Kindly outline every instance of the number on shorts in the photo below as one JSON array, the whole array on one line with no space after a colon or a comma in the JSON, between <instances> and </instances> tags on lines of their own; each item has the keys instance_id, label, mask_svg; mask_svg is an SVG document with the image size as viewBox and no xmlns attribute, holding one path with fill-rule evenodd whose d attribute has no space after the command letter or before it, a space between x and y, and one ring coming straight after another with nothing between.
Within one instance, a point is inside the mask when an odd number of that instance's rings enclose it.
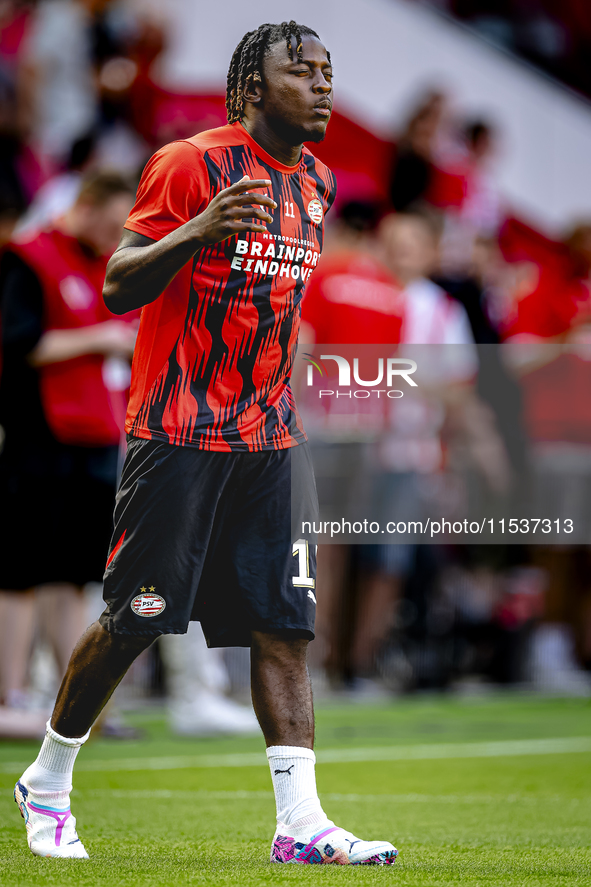
<instances>
[{"instance_id":1,"label":"number on shorts","mask_svg":"<svg viewBox=\"0 0 591 887\"><path fill-rule=\"evenodd\" d=\"M299 540L293 544L293 557L298 556L298 574L292 578L293 585L297 587L315 588L315 580L309 574L309 548L307 540Z\"/></svg>"}]
</instances>

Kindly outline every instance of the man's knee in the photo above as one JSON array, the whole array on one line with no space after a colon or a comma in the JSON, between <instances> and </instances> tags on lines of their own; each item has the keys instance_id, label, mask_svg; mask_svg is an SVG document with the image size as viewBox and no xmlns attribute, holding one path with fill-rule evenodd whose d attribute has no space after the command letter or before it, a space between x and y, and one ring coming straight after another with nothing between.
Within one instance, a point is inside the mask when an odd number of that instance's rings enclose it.
<instances>
[{"instance_id":1,"label":"man's knee","mask_svg":"<svg viewBox=\"0 0 591 887\"><path fill-rule=\"evenodd\" d=\"M307 633L295 630L287 630L279 632L262 632L253 630L251 634L252 638L252 652L257 658L283 660L305 660L310 637Z\"/></svg>"},{"instance_id":2,"label":"man's knee","mask_svg":"<svg viewBox=\"0 0 591 887\"><path fill-rule=\"evenodd\" d=\"M94 635L93 641L98 642L99 646L106 647L113 654L132 661L154 642L155 637L151 637L135 636L112 632L106 629L99 621L90 626L89 631Z\"/></svg>"}]
</instances>

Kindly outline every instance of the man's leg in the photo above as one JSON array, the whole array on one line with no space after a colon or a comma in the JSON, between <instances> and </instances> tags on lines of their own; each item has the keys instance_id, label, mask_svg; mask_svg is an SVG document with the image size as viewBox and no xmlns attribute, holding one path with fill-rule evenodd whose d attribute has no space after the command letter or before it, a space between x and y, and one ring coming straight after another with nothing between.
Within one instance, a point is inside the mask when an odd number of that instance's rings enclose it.
<instances>
[{"instance_id":1,"label":"man's leg","mask_svg":"<svg viewBox=\"0 0 591 887\"><path fill-rule=\"evenodd\" d=\"M311 686L306 663L307 640L296 636L295 632L265 633L252 631L251 672L253 704L265 737L277 808L277 827L271 853L271 862L286 863L388 864L395 862L397 851L388 841L366 842L334 824L325 814L318 798L315 777L315 756L312 750L314 738L314 718Z\"/></svg>"},{"instance_id":2,"label":"man's leg","mask_svg":"<svg viewBox=\"0 0 591 887\"><path fill-rule=\"evenodd\" d=\"M270 634L252 631L251 665L252 698L255 711L268 746L296 746L312 750L314 741L314 721L312 691L306 661L308 640L286 634Z\"/></svg>"},{"instance_id":3,"label":"man's leg","mask_svg":"<svg viewBox=\"0 0 591 887\"><path fill-rule=\"evenodd\" d=\"M37 759L25 772L15 786L15 799L26 823L28 844L35 855L68 858L87 858L87 854L76 833L75 820L70 813L69 796L72 786L72 773L75 760L81 746L87 739L92 725L136 657L152 642L153 638L137 637L111 634L96 621L84 634L74 649L60 688L52 717L47 726L47 733Z\"/></svg>"},{"instance_id":4,"label":"man's leg","mask_svg":"<svg viewBox=\"0 0 591 887\"><path fill-rule=\"evenodd\" d=\"M153 642L154 638L128 636L110 633L96 621L85 632L74 649L58 694L51 721L53 730L65 737L80 738L87 733L137 656Z\"/></svg>"}]
</instances>

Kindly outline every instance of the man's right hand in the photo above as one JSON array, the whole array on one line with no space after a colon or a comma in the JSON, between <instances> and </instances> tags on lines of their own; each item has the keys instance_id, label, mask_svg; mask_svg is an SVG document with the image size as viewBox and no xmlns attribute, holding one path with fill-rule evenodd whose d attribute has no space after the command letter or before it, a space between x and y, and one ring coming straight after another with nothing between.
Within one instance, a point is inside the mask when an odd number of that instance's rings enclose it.
<instances>
[{"instance_id":1,"label":"man's right hand","mask_svg":"<svg viewBox=\"0 0 591 887\"><path fill-rule=\"evenodd\" d=\"M245 175L240 181L217 194L203 212L157 241L131 230L125 229L118 248L109 260L103 293L106 305L114 314L121 315L155 301L172 281L181 268L189 262L198 250L209 245L222 242L235 234L248 231L265 233L266 229L263 223L272 221L273 217L266 210L278 206L271 197L254 189L269 188L270 180L251 180Z\"/></svg>"},{"instance_id":2,"label":"man's right hand","mask_svg":"<svg viewBox=\"0 0 591 887\"><path fill-rule=\"evenodd\" d=\"M218 243L240 232L246 231L263 232L267 230L261 222L273 222L273 216L263 208L277 209L277 204L272 197L256 191L257 188L266 188L272 184L270 180L251 180L245 175L239 182L219 192L203 212L188 224L199 244L208 245Z\"/></svg>"}]
</instances>

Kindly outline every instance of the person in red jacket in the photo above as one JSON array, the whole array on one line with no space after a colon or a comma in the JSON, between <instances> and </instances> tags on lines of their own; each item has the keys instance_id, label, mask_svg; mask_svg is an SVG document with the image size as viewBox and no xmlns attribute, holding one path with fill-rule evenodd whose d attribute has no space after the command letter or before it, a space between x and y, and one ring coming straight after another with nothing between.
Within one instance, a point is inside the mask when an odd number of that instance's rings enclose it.
<instances>
[{"instance_id":1,"label":"person in red jacket","mask_svg":"<svg viewBox=\"0 0 591 887\"><path fill-rule=\"evenodd\" d=\"M80 588L89 581L101 581L111 532L119 447L129 376L129 363L137 331L129 319L113 319L100 297L107 261L117 244L133 198L132 186L118 175L102 173L86 179L76 203L56 227L12 240L2 260L0 283L3 368L0 380L0 423L5 434L0 463L0 694L7 706L22 706L34 621L34 587L42 587L39 603L44 627L56 655L59 671L63 674L76 639L84 627L84 603Z\"/></svg>"}]
</instances>

